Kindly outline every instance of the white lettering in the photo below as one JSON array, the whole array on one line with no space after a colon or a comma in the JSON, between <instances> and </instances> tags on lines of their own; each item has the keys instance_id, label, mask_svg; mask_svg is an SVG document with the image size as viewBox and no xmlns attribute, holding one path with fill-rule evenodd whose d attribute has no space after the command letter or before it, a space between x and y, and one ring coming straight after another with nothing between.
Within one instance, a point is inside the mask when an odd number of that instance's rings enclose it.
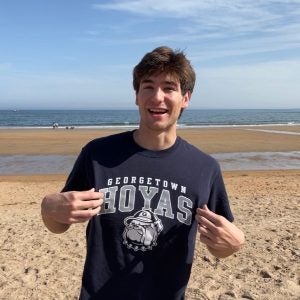
<instances>
[{"instance_id":1,"label":"white lettering","mask_svg":"<svg viewBox=\"0 0 300 300\"><path fill-rule=\"evenodd\" d=\"M191 225L192 219L192 212L191 210L193 206L193 202L188 198L183 196L179 196L178 199L178 209L182 212L177 212L177 217L178 221L187 225Z\"/></svg>"},{"instance_id":2,"label":"white lettering","mask_svg":"<svg viewBox=\"0 0 300 300\"><path fill-rule=\"evenodd\" d=\"M131 185L125 185L121 187L120 191L119 206L119 210L122 212L129 212L133 210L134 208L135 200L135 196L136 190L135 186ZM129 195L127 198L127 194ZM128 197L128 202L127 200Z\"/></svg>"},{"instance_id":3,"label":"white lettering","mask_svg":"<svg viewBox=\"0 0 300 300\"><path fill-rule=\"evenodd\" d=\"M143 197L144 201L144 205L143 209L151 209L151 201L153 198L158 192L158 188L155 187L139 186L139 190L141 193Z\"/></svg>"},{"instance_id":4,"label":"white lettering","mask_svg":"<svg viewBox=\"0 0 300 300\"><path fill-rule=\"evenodd\" d=\"M171 187L173 190L177 190L178 184L171 182Z\"/></svg>"},{"instance_id":5,"label":"white lettering","mask_svg":"<svg viewBox=\"0 0 300 300\"><path fill-rule=\"evenodd\" d=\"M116 194L118 187L116 186L112 187L106 188L100 190L104 195L104 202L101 208L101 213L114 213L116 210L115 206Z\"/></svg>"},{"instance_id":6,"label":"white lettering","mask_svg":"<svg viewBox=\"0 0 300 300\"><path fill-rule=\"evenodd\" d=\"M177 218L178 221L187 225L191 225L192 221L192 215L193 201L182 194L186 194L187 188L174 182L157 178L147 177L127 176L123 177L107 178L107 186L108 187L98 190L104 194L104 202L101 208L100 214L106 214L115 213L117 209L121 212L130 212L138 207L147 210L151 210L158 215L172 219ZM172 191L176 191L181 194L177 199L177 204L172 198ZM159 197L156 209L154 205ZM140 193L140 195L137 194L137 189ZM139 203L135 202L139 199Z\"/></svg>"},{"instance_id":7,"label":"white lettering","mask_svg":"<svg viewBox=\"0 0 300 300\"><path fill-rule=\"evenodd\" d=\"M170 192L167 190L163 189L157 207L154 211L154 213L155 213L162 216L164 215L169 218L174 218L174 215L172 211L171 200L170 196Z\"/></svg>"}]
</instances>

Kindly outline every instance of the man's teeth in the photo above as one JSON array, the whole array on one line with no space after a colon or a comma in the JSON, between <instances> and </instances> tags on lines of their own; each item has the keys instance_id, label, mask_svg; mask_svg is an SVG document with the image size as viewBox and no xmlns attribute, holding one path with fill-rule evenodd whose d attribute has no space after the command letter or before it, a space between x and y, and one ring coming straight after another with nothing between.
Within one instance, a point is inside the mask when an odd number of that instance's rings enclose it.
<instances>
[{"instance_id":1,"label":"man's teeth","mask_svg":"<svg viewBox=\"0 0 300 300\"><path fill-rule=\"evenodd\" d=\"M165 109L150 109L149 111L152 113L158 113L162 114L167 112L167 110Z\"/></svg>"}]
</instances>

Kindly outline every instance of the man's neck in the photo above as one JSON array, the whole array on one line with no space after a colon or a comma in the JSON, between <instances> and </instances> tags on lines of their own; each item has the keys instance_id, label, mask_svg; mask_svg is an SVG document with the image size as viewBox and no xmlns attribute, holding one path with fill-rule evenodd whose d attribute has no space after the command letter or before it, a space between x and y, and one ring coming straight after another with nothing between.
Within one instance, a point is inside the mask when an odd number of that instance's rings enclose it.
<instances>
[{"instance_id":1,"label":"man's neck","mask_svg":"<svg viewBox=\"0 0 300 300\"><path fill-rule=\"evenodd\" d=\"M167 149L174 145L175 142L177 137L176 130L165 131L159 132L161 131L148 131L140 128L135 131L133 136L136 143L140 146L146 149L154 151L158 151L162 150Z\"/></svg>"}]
</instances>

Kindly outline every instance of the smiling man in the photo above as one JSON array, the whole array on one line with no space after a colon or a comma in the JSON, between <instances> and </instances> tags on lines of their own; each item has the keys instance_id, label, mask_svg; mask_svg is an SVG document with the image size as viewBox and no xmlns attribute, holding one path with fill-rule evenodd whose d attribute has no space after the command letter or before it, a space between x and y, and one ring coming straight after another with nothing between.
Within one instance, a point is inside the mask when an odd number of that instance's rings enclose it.
<instances>
[{"instance_id":1,"label":"smiling man","mask_svg":"<svg viewBox=\"0 0 300 300\"><path fill-rule=\"evenodd\" d=\"M140 85L136 93L136 104L138 105L140 114L140 127L134 134L135 140L139 143L144 146L148 145L147 149L157 150L161 150L170 146L175 142L176 136L176 124L182 110L188 106L191 92L187 91L183 94L180 84L177 78L169 74L162 73L148 76L141 80Z\"/></svg>"},{"instance_id":2,"label":"smiling man","mask_svg":"<svg viewBox=\"0 0 300 300\"><path fill-rule=\"evenodd\" d=\"M188 106L195 83L195 72L183 52L173 50L167 47L159 47L146 54L138 65L134 68L133 81L140 118L139 129L93 140L84 147L77 160L62 192L48 195L42 201L42 218L48 229L55 233L65 232L71 224L88 221L86 234L87 242L87 254L83 275L80 299L131 300L175 300L184 299L192 265L197 229L200 234L200 240L206 245L212 254L218 257L226 257L239 250L244 241L244 234L232 223L233 219L219 166L214 159L177 136L176 129L177 121L184 109Z\"/></svg>"}]
</instances>

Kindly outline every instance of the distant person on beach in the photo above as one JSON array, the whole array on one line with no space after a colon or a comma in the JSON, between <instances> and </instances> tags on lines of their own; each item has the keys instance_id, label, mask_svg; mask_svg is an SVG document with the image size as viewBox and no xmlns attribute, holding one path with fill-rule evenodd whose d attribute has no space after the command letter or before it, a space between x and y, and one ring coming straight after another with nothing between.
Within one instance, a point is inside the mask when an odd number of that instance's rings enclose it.
<instances>
[{"instance_id":1,"label":"distant person on beach","mask_svg":"<svg viewBox=\"0 0 300 300\"><path fill-rule=\"evenodd\" d=\"M89 221L86 232L87 252L82 281L80 299L170 300L183 299L190 275L193 259L197 229L200 234L200 239L214 256L224 258L238 251L244 242L244 233L232 223L233 219L219 165L214 159L190 144L177 135L176 124L183 110L188 107L195 83L195 73L189 61L183 52L173 50L167 47L159 47L146 54L133 70L133 85L136 95L135 101L140 113L140 121L138 129L92 140L83 148L67 180L62 192L48 195L42 201L41 212L44 223L51 232L62 233L68 230L71 224Z\"/></svg>"},{"instance_id":2,"label":"distant person on beach","mask_svg":"<svg viewBox=\"0 0 300 300\"><path fill-rule=\"evenodd\" d=\"M59 127L58 123L54 122L53 121L52 128L55 129Z\"/></svg>"}]
</instances>

